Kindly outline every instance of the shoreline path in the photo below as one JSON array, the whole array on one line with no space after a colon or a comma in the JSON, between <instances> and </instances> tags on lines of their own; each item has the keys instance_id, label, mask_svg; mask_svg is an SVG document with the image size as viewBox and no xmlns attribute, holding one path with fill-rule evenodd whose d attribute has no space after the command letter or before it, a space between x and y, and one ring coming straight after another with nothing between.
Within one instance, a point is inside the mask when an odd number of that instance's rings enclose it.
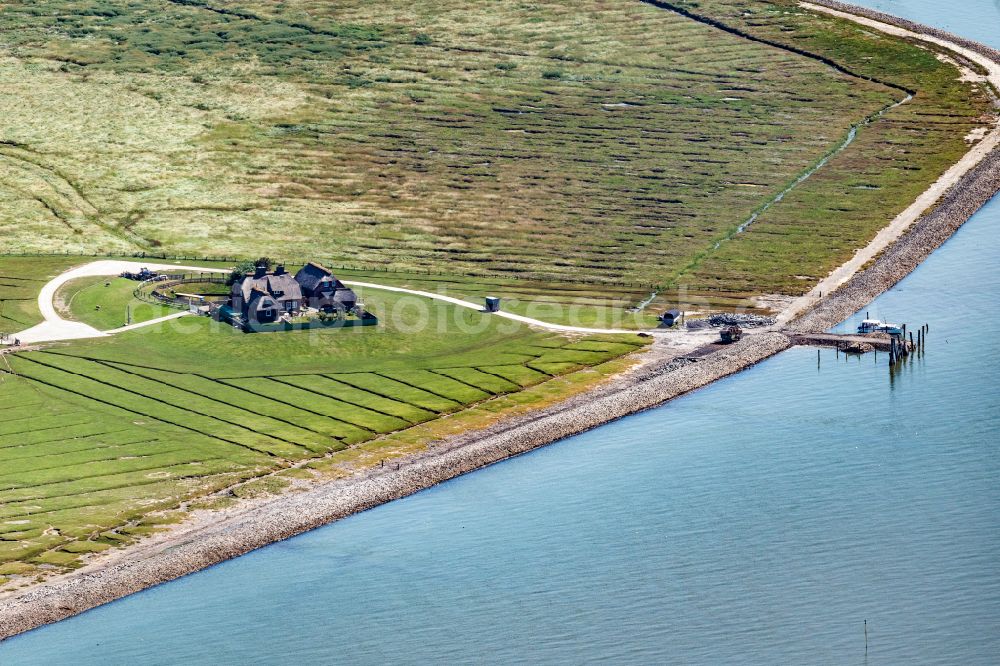
<instances>
[{"instance_id":1,"label":"shoreline path","mask_svg":"<svg viewBox=\"0 0 1000 666\"><path fill-rule=\"evenodd\" d=\"M779 327L790 322L823 300L823 296L831 294L849 280L871 261L897 241L905 232L934 207L948 190L959 183L963 177L1000 146L1000 121L998 121L981 140L974 144L968 152L871 240L866 246L858 250L849 261L835 269L808 292L792 301L777 317ZM972 75L977 81L988 82L1000 93L1000 63L972 49L933 35L917 32L892 24L829 7L802 1L799 5L807 9L845 19L890 35L926 42L942 47L982 67L987 73L983 75L976 75L958 64L965 76Z\"/></svg>"}]
</instances>

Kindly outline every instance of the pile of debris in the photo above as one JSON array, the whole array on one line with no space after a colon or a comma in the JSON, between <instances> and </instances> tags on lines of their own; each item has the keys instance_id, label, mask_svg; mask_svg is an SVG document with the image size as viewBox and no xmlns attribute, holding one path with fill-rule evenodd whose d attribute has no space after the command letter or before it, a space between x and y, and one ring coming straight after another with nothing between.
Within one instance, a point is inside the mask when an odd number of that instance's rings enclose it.
<instances>
[{"instance_id":1,"label":"pile of debris","mask_svg":"<svg viewBox=\"0 0 1000 666\"><path fill-rule=\"evenodd\" d=\"M775 324L776 320L771 317L747 313L722 313L712 315L704 319L695 319L687 320L686 325L689 330L696 330L710 328L717 328L734 326L744 328L768 327Z\"/></svg>"}]
</instances>

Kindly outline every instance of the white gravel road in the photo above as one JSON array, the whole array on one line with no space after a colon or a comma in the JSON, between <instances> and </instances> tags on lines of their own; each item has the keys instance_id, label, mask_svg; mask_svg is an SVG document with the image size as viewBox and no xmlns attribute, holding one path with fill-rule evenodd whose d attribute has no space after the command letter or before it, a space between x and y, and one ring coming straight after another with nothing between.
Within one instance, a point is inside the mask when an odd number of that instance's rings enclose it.
<instances>
[{"instance_id":1,"label":"white gravel road","mask_svg":"<svg viewBox=\"0 0 1000 666\"><path fill-rule=\"evenodd\" d=\"M181 312L144 322L102 332L88 325L62 318L54 305L55 296L59 289L67 283L78 278L118 275L125 271L137 271L143 267L156 271L178 271L228 273L229 269L215 269L202 267L119 260L99 260L74 268L59 275L44 285L38 297L38 303L44 322L12 336L24 344L101 337L153 325L190 314ZM557 324L502 311L493 315L537 327L554 331L599 334L639 333L635 329L595 328ZM354 287L404 293L436 300L482 312L484 305L436 293L366 282L343 280L345 284ZM683 331L650 330L646 333L679 338L689 342L706 334L693 334Z\"/></svg>"}]
</instances>

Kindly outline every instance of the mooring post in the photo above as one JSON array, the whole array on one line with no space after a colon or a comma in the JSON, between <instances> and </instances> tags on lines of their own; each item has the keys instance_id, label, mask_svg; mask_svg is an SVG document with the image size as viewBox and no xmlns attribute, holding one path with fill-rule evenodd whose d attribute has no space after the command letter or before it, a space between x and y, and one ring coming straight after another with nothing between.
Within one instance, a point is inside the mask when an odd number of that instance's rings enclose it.
<instances>
[{"instance_id":1,"label":"mooring post","mask_svg":"<svg viewBox=\"0 0 1000 666\"><path fill-rule=\"evenodd\" d=\"M867 619L865 619L864 622L864 628L865 650L866 655L868 651L868 640L867 623Z\"/></svg>"},{"instance_id":2,"label":"mooring post","mask_svg":"<svg viewBox=\"0 0 1000 666\"><path fill-rule=\"evenodd\" d=\"M914 344L914 340L912 330L909 334L910 345L911 349L916 349L915 345Z\"/></svg>"}]
</instances>

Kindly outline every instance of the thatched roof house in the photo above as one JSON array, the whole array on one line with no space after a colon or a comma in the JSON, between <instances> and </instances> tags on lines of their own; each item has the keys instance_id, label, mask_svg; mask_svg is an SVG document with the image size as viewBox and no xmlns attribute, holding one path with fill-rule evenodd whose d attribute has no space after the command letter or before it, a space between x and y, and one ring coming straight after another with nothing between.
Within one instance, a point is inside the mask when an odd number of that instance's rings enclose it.
<instances>
[{"instance_id":1,"label":"thatched roof house","mask_svg":"<svg viewBox=\"0 0 1000 666\"><path fill-rule=\"evenodd\" d=\"M269 323L277 320L282 313L294 313L299 311L303 300L301 288L296 280L280 264L273 273L268 273L266 267L257 267L254 274L234 283L231 292L231 306L234 312L240 312L246 319L262 323Z\"/></svg>"},{"instance_id":2,"label":"thatched roof house","mask_svg":"<svg viewBox=\"0 0 1000 666\"><path fill-rule=\"evenodd\" d=\"M339 311L349 311L355 307L357 300L355 293L334 277L331 271L320 265L312 262L301 269L294 277L279 265L274 272L268 272L266 267L258 267L254 274L234 283L231 290L230 305L234 313L239 313L247 321L259 323L272 323L281 317L283 313L296 314L306 305L326 312Z\"/></svg>"},{"instance_id":3,"label":"thatched roof house","mask_svg":"<svg viewBox=\"0 0 1000 666\"><path fill-rule=\"evenodd\" d=\"M296 273L295 279L302 288L303 297L309 306L324 311L332 311L337 310L344 311L351 310L356 305L357 299L356 294L333 275L330 270L315 262L310 262Z\"/></svg>"}]
</instances>

